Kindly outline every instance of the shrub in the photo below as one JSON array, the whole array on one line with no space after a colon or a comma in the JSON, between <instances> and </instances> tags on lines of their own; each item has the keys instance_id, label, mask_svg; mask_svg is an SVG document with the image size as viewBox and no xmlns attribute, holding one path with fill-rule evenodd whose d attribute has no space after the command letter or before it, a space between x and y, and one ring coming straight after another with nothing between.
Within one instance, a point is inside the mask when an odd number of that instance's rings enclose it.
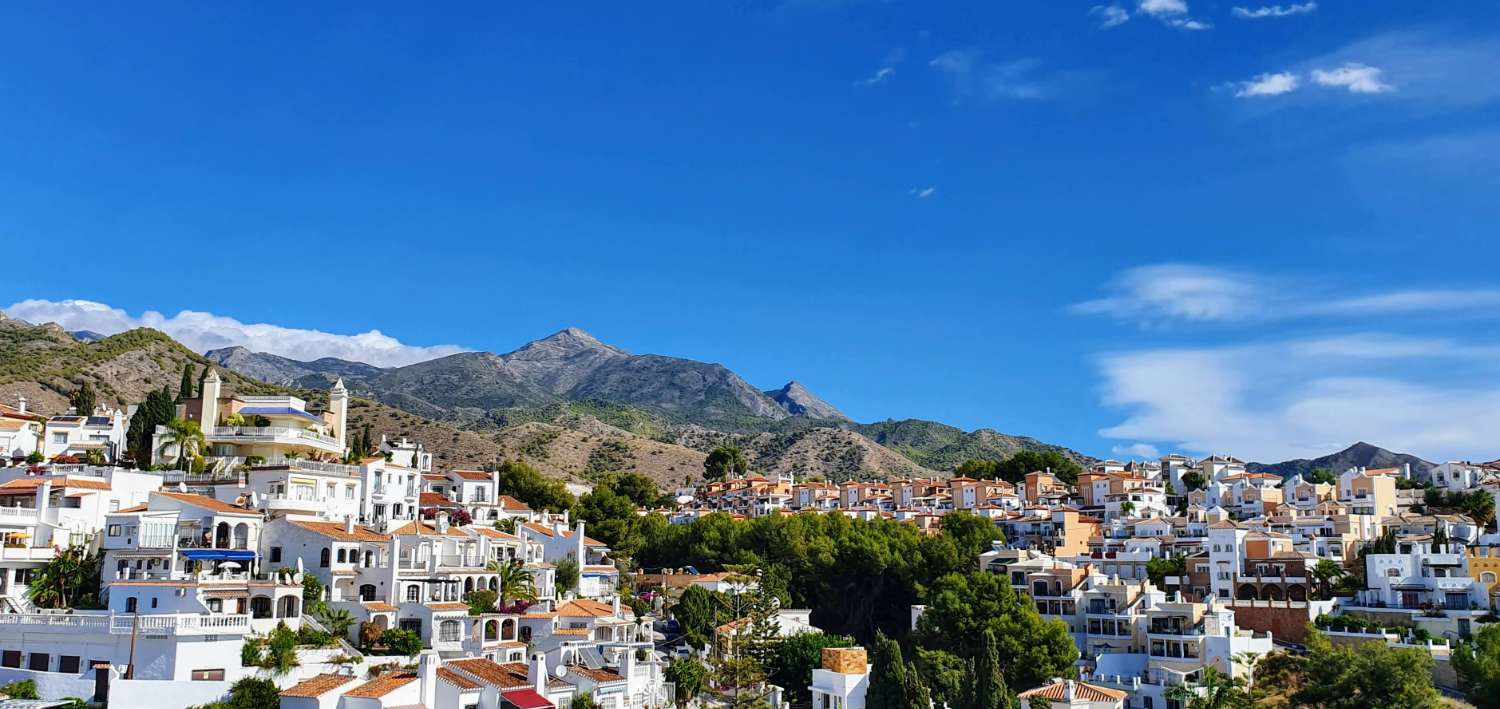
<instances>
[{"instance_id":1,"label":"shrub","mask_svg":"<svg viewBox=\"0 0 1500 709\"><path fill-rule=\"evenodd\" d=\"M12 699L40 699L35 681L33 680L23 680L9 683L4 685L0 685L0 694L6 695Z\"/></svg>"},{"instance_id":2,"label":"shrub","mask_svg":"<svg viewBox=\"0 0 1500 709\"><path fill-rule=\"evenodd\" d=\"M382 628L375 623L371 622L361 622L359 629L359 642L361 647L368 648L381 641L382 634Z\"/></svg>"},{"instance_id":3,"label":"shrub","mask_svg":"<svg viewBox=\"0 0 1500 709\"><path fill-rule=\"evenodd\" d=\"M413 631L397 628L393 628L383 632L381 636L381 643L386 647L389 654L413 656L421 652L422 648L421 638Z\"/></svg>"},{"instance_id":4,"label":"shrub","mask_svg":"<svg viewBox=\"0 0 1500 709\"><path fill-rule=\"evenodd\" d=\"M259 666L262 661L262 650L260 641L254 638L246 638L241 650L241 660L242 666Z\"/></svg>"}]
</instances>

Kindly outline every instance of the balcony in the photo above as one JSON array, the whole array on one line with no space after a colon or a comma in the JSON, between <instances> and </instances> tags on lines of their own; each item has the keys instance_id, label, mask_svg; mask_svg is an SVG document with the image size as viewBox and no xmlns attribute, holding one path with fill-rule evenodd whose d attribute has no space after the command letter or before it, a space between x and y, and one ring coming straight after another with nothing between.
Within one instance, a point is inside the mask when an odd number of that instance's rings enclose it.
<instances>
[{"instance_id":1,"label":"balcony","mask_svg":"<svg viewBox=\"0 0 1500 709\"><path fill-rule=\"evenodd\" d=\"M1173 618L1171 619L1152 619L1148 627L1148 633L1155 635L1188 636L1202 636L1204 626L1200 623L1196 625L1189 624L1185 618Z\"/></svg>"},{"instance_id":2,"label":"balcony","mask_svg":"<svg viewBox=\"0 0 1500 709\"><path fill-rule=\"evenodd\" d=\"M0 633L7 626L16 626L21 632L97 633L115 635L166 635L189 636L247 633L250 628L248 615L169 614L144 615L79 614L0 614Z\"/></svg>"},{"instance_id":3,"label":"balcony","mask_svg":"<svg viewBox=\"0 0 1500 709\"><path fill-rule=\"evenodd\" d=\"M343 447L336 438L322 434L312 430L290 427L260 427L239 426L235 427L215 427L206 437L210 443L223 443L241 445L259 443L302 445L337 454L343 453Z\"/></svg>"},{"instance_id":4,"label":"balcony","mask_svg":"<svg viewBox=\"0 0 1500 709\"><path fill-rule=\"evenodd\" d=\"M39 515L39 511L35 508L29 507L0 507L0 524L35 524Z\"/></svg>"}]
</instances>

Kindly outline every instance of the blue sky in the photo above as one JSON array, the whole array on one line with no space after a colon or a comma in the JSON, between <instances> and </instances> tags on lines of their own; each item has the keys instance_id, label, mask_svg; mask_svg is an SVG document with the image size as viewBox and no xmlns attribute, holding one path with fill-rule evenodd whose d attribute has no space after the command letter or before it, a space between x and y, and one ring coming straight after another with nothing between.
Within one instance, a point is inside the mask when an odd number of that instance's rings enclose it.
<instances>
[{"instance_id":1,"label":"blue sky","mask_svg":"<svg viewBox=\"0 0 1500 709\"><path fill-rule=\"evenodd\" d=\"M1500 458L1500 385L1496 385L1500 165L1500 6L1487 3L1182 1L968 3L744 0L671 4L457 3L439 13L406 4L128 4L70 14L61 5L15 4L0 9L0 235L10 266L0 296L12 316L106 329L153 323L198 346L242 341L291 356L337 354L392 364L464 348L506 351L568 325L625 348L721 362L767 389L794 377L859 420L919 417L1040 437L1098 455L1229 452L1258 460L1324 453L1361 439L1431 457Z\"/></svg>"}]
</instances>

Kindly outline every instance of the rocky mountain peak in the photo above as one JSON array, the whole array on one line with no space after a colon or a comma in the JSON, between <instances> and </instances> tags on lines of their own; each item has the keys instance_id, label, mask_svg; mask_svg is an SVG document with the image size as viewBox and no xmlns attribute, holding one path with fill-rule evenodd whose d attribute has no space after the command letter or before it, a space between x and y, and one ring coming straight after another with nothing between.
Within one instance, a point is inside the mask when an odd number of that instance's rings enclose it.
<instances>
[{"instance_id":1,"label":"rocky mountain peak","mask_svg":"<svg viewBox=\"0 0 1500 709\"><path fill-rule=\"evenodd\" d=\"M850 420L834 407L813 394L802 383L792 380L779 389L765 392L768 397L789 414L813 419Z\"/></svg>"},{"instance_id":2,"label":"rocky mountain peak","mask_svg":"<svg viewBox=\"0 0 1500 709\"><path fill-rule=\"evenodd\" d=\"M544 338L529 343L504 356L506 360L514 359L529 360L573 357L581 353L595 353L620 356L629 356L628 352L603 342L584 330L574 327L568 327Z\"/></svg>"}]
</instances>

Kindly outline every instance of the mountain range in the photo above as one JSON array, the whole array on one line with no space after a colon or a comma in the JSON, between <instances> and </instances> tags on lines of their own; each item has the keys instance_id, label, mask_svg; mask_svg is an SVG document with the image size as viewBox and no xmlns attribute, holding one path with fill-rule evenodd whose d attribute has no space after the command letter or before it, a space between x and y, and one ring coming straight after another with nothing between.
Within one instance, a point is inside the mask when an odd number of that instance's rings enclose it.
<instances>
[{"instance_id":1,"label":"mountain range","mask_svg":"<svg viewBox=\"0 0 1500 709\"><path fill-rule=\"evenodd\" d=\"M970 458L1001 459L1021 450L1053 450L1086 464L1094 458L1046 442L985 429L966 431L938 422L914 419L856 423L794 380L777 389L760 390L721 365L665 356L632 354L572 327L503 355L473 351L392 369L332 358L305 362L231 346L199 355L156 330L138 329L106 337L90 332L70 333L54 324L34 325L0 315L0 401L9 404L24 395L34 410L51 414L66 410L68 395L86 380L94 385L102 404L138 404L150 389L176 385L184 365L221 367L229 391L241 393L295 393L318 406L333 380L342 377L355 395L350 414L352 427L370 426L375 435L408 436L432 448L442 468L481 467L508 458L523 458L551 476L580 480L613 470L636 469L668 486L700 476L705 453L720 445L739 445L758 471L834 480L941 475ZM1432 463L1360 442L1343 451L1317 459L1248 464L1251 469L1289 475L1322 467L1339 471L1351 466L1386 467L1407 463L1424 476Z\"/></svg>"}]
</instances>

